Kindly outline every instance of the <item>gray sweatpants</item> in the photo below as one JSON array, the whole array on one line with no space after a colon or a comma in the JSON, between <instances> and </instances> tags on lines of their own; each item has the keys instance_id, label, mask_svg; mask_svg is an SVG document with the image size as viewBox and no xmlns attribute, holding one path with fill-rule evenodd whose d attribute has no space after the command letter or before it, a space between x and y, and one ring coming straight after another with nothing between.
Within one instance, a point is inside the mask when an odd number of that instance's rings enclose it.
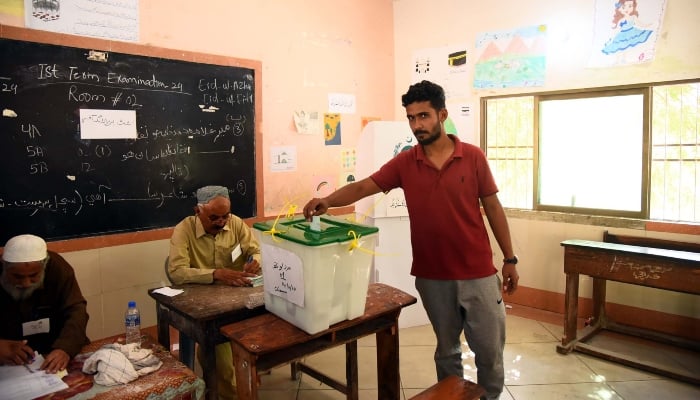
<instances>
[{"instance_id":1,"label":"gray sweatpants","mask_svg":"<svg viewBox=\"0 0 700 400\"><path fill-rule=\"evenodd\" d=\"M505 342L505 307L503 303L501 281L498 274L487 277L470 280L436 280L416 278L415 285L420 296L437 338L437 346L434 357L439 381L450 375L463 376L460 341L462 330L470 349L474 352L478 383L486 389L488 399L498 399L503 389L504 381L503 353Z\"/></svg>"}]
</instances>

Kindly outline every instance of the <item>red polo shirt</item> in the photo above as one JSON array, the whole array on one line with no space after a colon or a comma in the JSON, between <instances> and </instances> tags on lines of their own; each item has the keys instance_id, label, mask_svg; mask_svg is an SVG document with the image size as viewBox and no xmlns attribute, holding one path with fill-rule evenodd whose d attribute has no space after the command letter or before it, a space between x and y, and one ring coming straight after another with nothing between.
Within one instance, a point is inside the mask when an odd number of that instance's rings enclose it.
<instances>
[{"instance_id":1,"label":"red polo shirt","mask_svg":"<svg viewBox=\"0 0 700 400\"><path fill-rule=\"evenodd\" d=\"M400 186L404 191L409 215L413 260L411 274L420 278L460 280L486 277L496 273L492 260L492 252L488 235L480 209L479 198L491 195L498 191L485 156L480 148L467 143L462 143L455 135L448 135L455 145L454 152L439 171L427 158L420 144L400 153L370 176L384 192Z\"/></svg>"}]
</instances>

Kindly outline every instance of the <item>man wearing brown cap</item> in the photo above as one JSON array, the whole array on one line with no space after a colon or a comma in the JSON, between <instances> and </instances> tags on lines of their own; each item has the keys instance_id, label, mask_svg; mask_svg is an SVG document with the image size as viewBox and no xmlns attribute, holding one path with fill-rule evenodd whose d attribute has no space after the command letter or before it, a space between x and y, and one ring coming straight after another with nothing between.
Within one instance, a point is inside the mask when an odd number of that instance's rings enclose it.
<instances>
[{"instance_id":1,"label":"man wearing brown cap","mask_svg":"<svg viewBox=\"0 0 700 400\"><path fill-rule=\"evenodd\" d=\"M13 237L6 243L2 256L2 270L0 274L0 307L3 311L4 320L0 327L0 365L26 364L33 359L35 351L43 355L45 361L40 368L51 374L66 368L70 359L76 355L89 340L86 335L88 316L86 309L86 302L77 283L73 269L63 257L47 249L46 241L37 236L26 234Z\"/></svg>"}]
</instances>

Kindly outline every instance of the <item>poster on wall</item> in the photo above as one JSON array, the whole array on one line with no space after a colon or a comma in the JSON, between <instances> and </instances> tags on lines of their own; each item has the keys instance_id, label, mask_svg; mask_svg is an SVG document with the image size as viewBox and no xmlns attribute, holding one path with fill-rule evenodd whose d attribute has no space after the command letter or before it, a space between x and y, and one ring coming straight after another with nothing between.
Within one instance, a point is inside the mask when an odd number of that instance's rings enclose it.
<instances>
[{"instance_id":1,"label":"poster on wall","mask_svg":"<svg viewBox=\"0 0 700 400\"><path fill-rule=\"evenodd\" d=\"M296 130L299 134L307 134L311 135L316 134L320 134L321 130L321 125L320 114L318 111L306 110L300 109L302 110L295 110L293 114L294 125Z\"/></svg>"},{"instance_id":2,"label":"poster on wall","mask_svg":"<svg viewBox=\"0 0 700 400\"><path fill-rule=\"evenodd\" d=\"M339 145L342 143L341 136L341 114L337 113L325 113L324 116L324 142L326 146L333 145Z\"/></svg>"},{"instance_id":3,"label":"poster on wall","mask_svg":"<svg viewBox=\"0 0 700 400\"><path fill-rule=\"evenodd\" d=\"M528 87L534 87L543 86L545 81L547 25L536 25L507 31L498 31L482 33L477 36L475 47L476 51L475 57L474 88L478 89L493 88Z\"/></svg>"},{"instance_id":4,"label":"poster on wall","mask_svg":"<svg viewBox=\"0 0 700 400\"><path fill-rule=\"evenodd\" d=\"M30 28L61 33L122 41L137 42L139 38L139 0L118 0L102 1L80 0L24 0L25 25Z\"/></svg>"},{"instance_id":5,"label":"poster on wall","mask_svg":"<svg viewBox=\"0 0 700 400\"><path fill-rule=\"evenodd\" d=\"M595 9L593 43L588 65L590 67L603 67L618 66L645 63L653 60L655 56L657 36L660 30L664 14L666 0L596 0Z\"/></svg>"},{"instance_id":6,"label":"poster on wall","mask_svg":"<svg viewBox=\"0 0 700 400\"><path fill-rule=\"evenodd\" d=\"M297 167L297 150L296 146L271 146L270 151L270 170L273 172L283 172L296 171Z\"/></svg>"},{"instance_id":7,"label":"poster on wall","mask_svg":"<svg viewBox=\"0 0 700 400\"><path fill-rule=\"evenodd\" d=\"M466 45L452 45L444 47L422 49L414 52L412 64L412 84L425 80L431 81L443 87L447 99L456 98L462 98L468 96L468 79L469 57L466 49Z\"/></svg>"},{"instance_id":8,"label":"poster on wall","mask_svg":"<svg viewBox=\"0 0 700 400\"><path fill-rule=\"evenodd\" d=\"M478 135L474 128L475 122L473 110L474 108L472 103L466 102L447 102L446 107L448 111L448 118L445 120L444 125L446 133L451 133L457 135L461 141L476 145L479 145Z\"/></svg>"}]
</instances>

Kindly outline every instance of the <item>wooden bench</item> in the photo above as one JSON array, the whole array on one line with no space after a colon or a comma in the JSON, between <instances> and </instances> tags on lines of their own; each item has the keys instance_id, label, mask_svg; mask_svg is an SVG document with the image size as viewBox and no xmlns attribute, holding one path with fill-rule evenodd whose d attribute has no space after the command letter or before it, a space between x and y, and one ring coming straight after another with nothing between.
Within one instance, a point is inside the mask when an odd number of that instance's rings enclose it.
<instances>
[{"instance_id":1,"label":"wooden bench","mask_svg":"<svg viewBox=\"0 0 700 400\"><path fill-rule=\"evenodd\" d=\"M646 247L658 248L662 249L700 253L700 243L682 242L659 239L615 234L610 233L606 230L603 234L603 242Z\"/></svg>"},{"instance_id":2,"label":"wooden bench","mask_svg":"<svg viewBox=\"0 0 700 400\"><path fill-rule=\"evenodd\" d=\"M409 399L410 400L477 400L486 393L483 387L477 384L457 376L449 376L424 391Z\"/></svg>"},{"instance_id":3,"label":"wooden bench","mask_svg":"<svg viewBox=\"0 0 700 400\"><path fill-rule=\"evenodd\" d=\"M606 313L606 282L612 281L696 295L700 295L700 244L612 234L606 231L602 242L585 240L567 240L560 243L564 248L564 271L566 275L565 314L564 336L557 348L558 353L566 354L574 350L612 361L700 385L700 374L694 369L660 359L652 361L634 351L614 349L592 339L604 331L614 332L620 337L631 337L626 343L633 348L642 339L694 352L700 351L700 343L691 339L611 320ZM592 291L593 313L590 325L577 332L579 274L592 277Z\"/></svg>"}]
</instances>

